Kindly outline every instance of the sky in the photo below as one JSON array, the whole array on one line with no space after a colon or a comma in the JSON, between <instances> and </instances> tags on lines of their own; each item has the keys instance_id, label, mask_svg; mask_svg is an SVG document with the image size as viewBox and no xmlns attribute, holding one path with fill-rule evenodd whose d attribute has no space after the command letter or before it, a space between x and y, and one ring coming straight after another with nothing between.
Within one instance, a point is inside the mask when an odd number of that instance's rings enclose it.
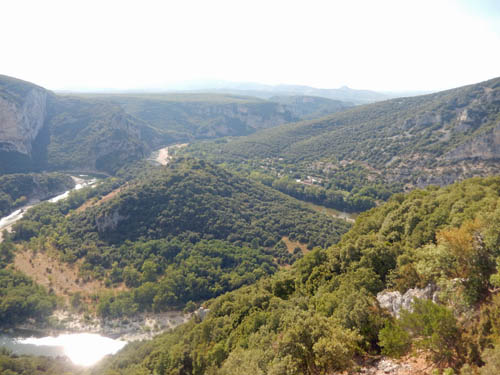
<instances>
[{"instance_id":1,"label":"sky","mask_svg":"<svg viewBox=\"0 0 500 375\"><path fill-rule=\"evenodd\" d=\"M0 73L30 81L52 90L167 89L188 82L215 80L272 84L297 84L323 88L335 88L345 85L353 88L392 91L440 90L478 82L500 76L500 0L302 0L165 0L161 1L95 0L1 0L0 5Z\"/></svg>"}]
</instances>

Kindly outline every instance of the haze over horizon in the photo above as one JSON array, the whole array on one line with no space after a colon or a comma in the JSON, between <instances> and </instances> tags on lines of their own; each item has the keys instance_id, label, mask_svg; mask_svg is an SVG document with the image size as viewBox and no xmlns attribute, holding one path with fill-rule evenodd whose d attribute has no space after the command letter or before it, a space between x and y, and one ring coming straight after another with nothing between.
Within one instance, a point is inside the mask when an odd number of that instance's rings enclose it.
<instances>
[{"instance_id":1,"label":"haze over horizon","mask_svg":"<svg viewBox=\"0 0 500 375\"><path fill-rule=\"evenodd\" d=\"M304 85L320 88L335 88L343 86L380 91L435 91L483 81L500 75L500 3L493 0L474 1L454 0L413 2L390 0L382 2L364 1L255 1L250 3L226 0L169 2L153 1L75 1L49 0L44 2L8 0L2 3L3 18L0 28L3 37L0 73L32 82L53 90L93 91L108 90L161 90L174 88L186 83L214 81L255 82L271 85L281 84Z\"/></svg>"}]
</instances>

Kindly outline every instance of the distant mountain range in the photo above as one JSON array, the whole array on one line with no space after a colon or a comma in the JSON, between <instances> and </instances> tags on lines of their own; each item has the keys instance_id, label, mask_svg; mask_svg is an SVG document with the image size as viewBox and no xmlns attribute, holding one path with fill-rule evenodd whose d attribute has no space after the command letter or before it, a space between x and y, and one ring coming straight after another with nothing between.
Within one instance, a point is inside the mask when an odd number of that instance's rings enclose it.
<instances>
[{"instance_id":1,"label":"distant mountain range","mask_svg":"<svg viewBox=\"0 0 500 375\"><path fill-rule=\"evenodd\" d=\"M344 86L337 88L317 88L304 85L281 84L277 85L271 85L249 82L234 82L218 80L204 80L198 81L184 82L180 84L175 84L159 85L155 87L144 89L121 90L115 89L105 89L90 91L88 89L74 92L94 92L104 94L145 94L153 92L165 94L182 93L214 93L256 97L263 99L269 99L276 96L312 96L336 100L356 105L376 102L393 98L415 96L431 93L433 91L387 91L379 92L371 90L354 89ZM60 91L61 94L74 93L71 91Z\"/></svg>"},{"instance_id":2,"label":"distant mountain range","mask_svg":"<svg viewBox=\"0 0 500 375\"><path fill-rule=\"evenodd\" d=\"M229 94L252 96L265 99L268 99L274 96L313 96L357 104L364 104L389 99L399 95L395 94L388 94L367 90L362 90L352 89L346 86L336 89L325 89L317 88L301 85L288 85L284 84L278 85L268 85L256 83L237 83L221 81L208 81L210 82L196 83L196 82L187 85L177 86L176 90L182 91L201 92L215 92Z\"/></svg>"}]
</instances>

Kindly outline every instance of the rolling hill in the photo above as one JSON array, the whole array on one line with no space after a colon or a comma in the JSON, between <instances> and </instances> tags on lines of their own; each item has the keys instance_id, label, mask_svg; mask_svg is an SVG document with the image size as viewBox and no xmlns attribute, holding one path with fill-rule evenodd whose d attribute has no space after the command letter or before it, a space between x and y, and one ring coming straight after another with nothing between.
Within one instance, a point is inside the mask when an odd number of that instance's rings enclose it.
<instances>
[{"instance_id":1,"label":"rolling hill","mask_svg":"<svg viewBox=\"0 0 500 375\"><path fill-rule=\"evenodd\" d=\"M131 180L113 195L91 204L83 204L78 194L86 194L85 190L74 193L67 203L41 205L29 211L13 228L15 241L36 244L30 249L35 251L40 247L49 249L63 261L79 265L81 277L85 280L101 279L109 286L123 282L132 289L117 299L102 298L98 309L101 316L116 316L132 314L140 310L157 311L194 301L198 302L255 281L264 275L274 273L278 265L289 264L302 256L303 249L319 246L325 247L337 242L350 225L346 221L332 218L309 209L296 200L250 180L233 175L225 170L202 161L181 158L172 162L166 167L150 167L149 173L136 180ZM158 285L150 283L158 280Z\"/></svg>"},{"instance_id":2,"label":"rolling hill","mask_svg":"<svg viewBox=\"0 0 500 375\"><path fill-rule=\"evenodd\" d=\"M365 104L388 99L393 97L400 96L396 93L382 93L369 90L355 89L344 86L334 89L317 88L303 85L282 84L276 85L271 85L248 82L241 82L209 81L207 82L193 82L190 84L179 85L174 89L186 92L202 92L249 96L265 99L269 99L276 96L310 96L319 97L336 101L340 101L357 104Z\"/></svg>"}]
</instances>

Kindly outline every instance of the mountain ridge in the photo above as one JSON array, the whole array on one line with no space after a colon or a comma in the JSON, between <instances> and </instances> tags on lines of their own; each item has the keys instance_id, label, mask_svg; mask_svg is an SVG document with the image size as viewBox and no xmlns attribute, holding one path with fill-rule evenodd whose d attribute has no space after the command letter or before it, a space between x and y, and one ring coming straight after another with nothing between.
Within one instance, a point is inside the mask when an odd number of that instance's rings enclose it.
<instances>
[{"instance_id":1,"label":"mountain ridge","mask_svg":"<svg viewBox=\"0 0 500 375\"><path fill-rule=\"evenodd\" d=\"M409 186L424 186L430 183L448 183L461 178L500 172L496 161L500 156L498 137L500 126L500 77L485 82L422 96L396 99L351 108L323 118L278 127L241 138L197 147L209 157L222 161L270 158L274 160L281 158L292 163L307 164L309 172L326 175L328 167L337 168L340 162L349 163L353 162L362 163L382 175L388 181L402 181ZM431 173L432 168L439 173Z\"/></svg>"}]
</instances>

